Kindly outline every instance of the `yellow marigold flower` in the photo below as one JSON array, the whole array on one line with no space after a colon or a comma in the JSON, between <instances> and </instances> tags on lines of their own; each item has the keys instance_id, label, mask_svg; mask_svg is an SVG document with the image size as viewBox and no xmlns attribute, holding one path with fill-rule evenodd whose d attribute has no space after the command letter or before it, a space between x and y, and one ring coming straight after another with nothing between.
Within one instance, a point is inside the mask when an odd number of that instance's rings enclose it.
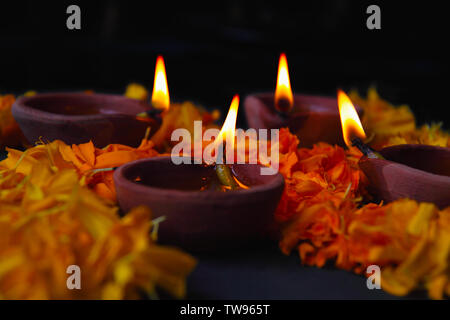
<instances>
[{"instance_id":1,"label":"yellow marigold flower","mask_svg":"<svg viewBox=\"0 0 450 320\"><path fill-rule=\"evenodd\" d=\"M364 109L362 123L369 137L372 137L370 143L374 148L379 149L388 146L400 144L425 144L446 147L450 147L450 134L441 129L441 124L424 125L419 128L416 127L414 114L411 111L408 106L404 105L396 107L380 97L374 87L370 87L367 95L367 99L363 99L354 89L349 95L353 102Z\"/></svg>"},{"instance_id":2,"label":"yellow marigold flower","mask_svg":"<svg viewBox=\"0 0 450 320\"><path fill-rule=\"evenodd\" d=\"M143 86L139 84L135 83L132 83L127 86L125 94L126 97L142 101L147 101L149 98L149 93L147 89Z\"/></svg>"},{"instance_id":3,"label":"yellow marigold flower","mask_svg":"<svg viewBox=\"0 0 450 320\"><path fill-rule=\"evenodd\" d=\"M37 92L32 90L30 90L24 93L25 98L26 97L30 97L33 96L37 94Z\"/></svg>"},{"instance_id":4,"label":"yellow marigold flower","mask_svg":"<svg viewBox=\"0 0 450 320\"><path fill-rule=\"evenodd\" d=\"M185 279L195 265L195 260L190 256L176 249L159 246L153 241L151 234L153 227L150 210L145 207L135 208L122 218L117 214L118 208L102 198L80 183L78 172L72 164L64 160L59 152L62 142L56 141L47 145L40 145L19 154L10 149L10 157L0 163L0 297L7 299L96 299L105 298L122 299L139 297L139 292L146 292L151 298L156 296L156 288L162 288L178 298L185 296ZM81 290L68 290L67 285L67 266L76 265L81 268Z\"/></svg>"}]
</instances>

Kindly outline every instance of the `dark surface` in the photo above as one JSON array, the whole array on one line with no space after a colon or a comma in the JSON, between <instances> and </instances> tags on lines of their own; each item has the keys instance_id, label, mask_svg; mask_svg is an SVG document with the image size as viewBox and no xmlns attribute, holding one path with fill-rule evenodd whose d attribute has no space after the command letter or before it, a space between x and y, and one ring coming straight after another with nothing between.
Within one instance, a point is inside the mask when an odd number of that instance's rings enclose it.
<instances>
[{"instance_id":1,"label":"dark surface","mask_svg":"<svg viewBox=\"0 0 450 320\"><path fill-rule=\"evenodd\" d=\"M366 278L349 272L330 267L320 269L313 267L302 266L298 255L294 253L290 256L283 255L276 245L267 243L256 249L243 251L229 252L223 252L213 255L197 255L200 263L188 279L188 299L195 299L400 299L381 290L369 290L366 285ZM407 299L425 298L425 294L421 292L410 295Z\"/></svg>"}]
</instances>

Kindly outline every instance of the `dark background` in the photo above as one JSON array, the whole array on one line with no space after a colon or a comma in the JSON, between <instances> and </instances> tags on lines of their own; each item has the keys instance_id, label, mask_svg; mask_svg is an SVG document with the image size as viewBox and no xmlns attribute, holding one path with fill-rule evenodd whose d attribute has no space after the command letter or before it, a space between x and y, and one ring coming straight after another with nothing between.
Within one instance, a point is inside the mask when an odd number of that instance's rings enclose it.
<instances>
[{"instance_id":1,"label":"dark background","mask_svg":"<svg viewBox=\"0 0 450 320\"><path fill-rule=\"evenodd\" d=\"M295 91L315 94L334 95L337 87L346 89L357 88L364 94L369 84L376 84L381 94L392 102L409 104L416 114L419 123L447 120L449 55L448 42L449 29L444 2L378 1L323 1L317 0L288 2L278 1L272 3L233 1L185 2L165 1L2 1L0 5L0 93L21 93L27 90L50 91L91 89L101 92L122 93L129 82L137 81L152 89L156 56L161 53L165 59L171 96L175 100L194 100L207 106L227 109L234 93L244 95L257 91L274 91L278 57L281 52L287 52L292 86ZM82 27L80 31L66 29L66 7L75 3L81 7ZM366 9L369 4L378 4L381 8L382 30L368 30L366 26ZM244 118L241 110L240 121Z\"/></svg>"}]
</instances>

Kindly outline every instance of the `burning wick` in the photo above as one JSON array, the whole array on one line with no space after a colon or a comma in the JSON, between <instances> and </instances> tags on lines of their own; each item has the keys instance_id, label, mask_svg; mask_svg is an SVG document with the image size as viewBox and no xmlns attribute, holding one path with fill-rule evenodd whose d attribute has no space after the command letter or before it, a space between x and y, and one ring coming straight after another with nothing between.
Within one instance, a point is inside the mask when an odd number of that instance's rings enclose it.
<instances>
[{"instance_id":1,"label":"burning wick","mask_svg":"<svg viewBox=\"0 0 450 320\"><path fill-rule=\"evenodd\" d=\"M225 164L218 164L216 163L215 167L215 171L218 178L221 183L226 187L230 188L231 190L235 190L238 188L238 184L236 183L235 178L229 166L224 163ZM218 154L222 153L222 159L223 157L223 152L218 152L220 153ZM223 148L219 148L220 151Z\"/></svg>"},{"instance_id":2,"label":"burning wick","mask_svg":"<svg viewBox=\"0 0 450 320\"><path fill-rule=\"evenodd\" d=\"M358 148L363 154L369 158L374 159L384 159L384 157L379 153L374 150L366 144L362 142L363 141L359 138L357 137L351 140L352 146L354 146Z\"/></svg>"},{"instance_id":3,"label":"burning wick","mask_svg":"<svg viewBox=\"0 0 450 320\"><path fill-rule=\"evenodd\" d=\"M239 104L239 96L235 95L233 99L228 113L224 123L220 132L216 139L213 143L219 144L217 149L218 153L216 157L215 171L218 178L222 185L231 190L235 190L239 188L247 188L246 186L239 182L232 172L230 168L226 163L225 159L227 143L226 143L227 139L229 143L234 157L234 143L235 131L237 115ZM221 163L217 163L217 159L222 159Z\"/></svg>"},{"instance_id":4,"label":"burning wick","mask_svg":"<svg viewBox=\"0 0 450 320\"><path fill-rule=\"evenodd\" d=\"M279 65L278 70L277 83L275 93L275 106L276 110L282 114L286 113L292 109L294 103L293 94L291 89L290 80L287 61L286 54L282 53L279 59Z\"/></svg>"},{"instance_id":5,"label":"burning wick","mask_svg":"<svg viewBox=\"0 0 450 320\"><path fill-rule=\"evenodd\" d=\"M158 116L160 116L163 112L165 110L159 109L154 108L154 109L149 110L142 112L138 114L137 113L137 117L142 118L152 118Z\"/></svg>"},{"instance_id":6,"label":"burning wick","mask_svg":"<svg viewBox=\"0 0 450 320\"><path fill-rule=\"evenodd\" d=\"M358 115L349 97L342 90L338 90L337 94L338 98L338 103L341 122L343 133L344 140L347 146L354 146L358 148L363 154L369 158L376 159L384 159L381 155L366 144L362 140L366 138L366 135L363 128Z\"/></svg>"}]
</instances>

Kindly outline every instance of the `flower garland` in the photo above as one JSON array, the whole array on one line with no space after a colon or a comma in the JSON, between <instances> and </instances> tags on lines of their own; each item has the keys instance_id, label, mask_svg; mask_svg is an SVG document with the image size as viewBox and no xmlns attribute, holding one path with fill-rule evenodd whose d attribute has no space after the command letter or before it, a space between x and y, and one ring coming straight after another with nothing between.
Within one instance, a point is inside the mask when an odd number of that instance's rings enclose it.
<instances>
[{"instance_id":1,"label":"flower garland","mask_svg":"<svg viewBox=\"0 0 450 320\"><path fill-rule=\"evenodd\" d=\"M116 214L114 185L112 178L112 169L129 161L160 155L155 149L170 150L169 135L174 125L189 127L194 120L206 117L211 121L216 117L197 110L193 104L184 104L172 109L172 115L153 140L146 135L138 148L114 144L98 150L91 142L69 146L60 141L38 145L23 152L8 148L8 158L0 163L0 296L14 298L79 298L60 289L67 276L54 266L75 261L93 273L82 298L122 298L135 297L139 288L153 296L156 284L170 291L177 297L184 294L184 279L195 263L191 257L180 252L158 246L146 235L152 225L147 208L137 208L121 219ZM358 167L360 152L353 147L348 150L320 142L312 148L298 148L302 143L285 128L280 133L280 171L285 178L286 187L275 216L280 232L280 248L285 255L296 250L304 264L320 267L332 262L340 268L363 274L368 265L377 264L382 268L382 288L393 294L404 295L418 288L426 288L431 298L439 299L450 295L450 208L440 210L432 204L403 199L386 205L370 203L370 196L365 190L367 180ZM414 116L407 106L395 107L380 98L373 87L365 100L354 92L350 95L354 102L364 109L363 123L369 134L371 145L376 148L403 143L420 143L450 147L450 135L437 125L416 127ZM127 96L137 99L148 99L148 92L142 86L134 85L127 88ZM3 101L3 106L12 104L10 97ZM189 116L191 108L198 111Z\"/></svg>"}]
</instances>

